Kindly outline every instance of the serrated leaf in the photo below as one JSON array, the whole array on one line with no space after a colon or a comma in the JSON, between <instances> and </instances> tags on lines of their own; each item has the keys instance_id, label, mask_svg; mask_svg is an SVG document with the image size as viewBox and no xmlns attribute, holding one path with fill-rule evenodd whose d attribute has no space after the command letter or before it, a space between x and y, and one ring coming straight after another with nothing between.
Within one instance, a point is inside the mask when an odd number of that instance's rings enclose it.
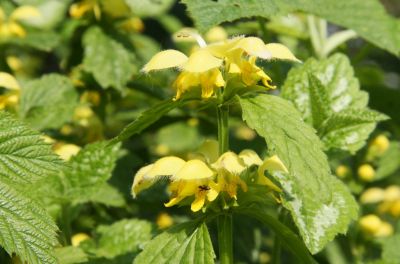
<instances>
[{"instance_id":1,"label":"serrated leaf","mask_svg":"<svg viewBox=\"0 0 400 264\"><path fill-rule=\"evenodd\" d=\"M336 54L328 58L320 61L313 59L307 60L304 65L292 69L289 73L282 90L282 96L292 101L297 109L301 112L304 120L316 128L325 145L326 150L333 148L354 152L361 148L378 121L385 120L385 116L378 113L367 108L368 100L368 94L360 90L358 81L354 76L353 70L347 57L341 54Z\"/></svg>"},{"instance_id":2,"label":"serrated leaf","mask_svg":"<svg viewBox=\"0 0 400 264\"><path fill-rule=\"evenodd\" d=\"M200 31L204 32L211 27L226 21L233 21L241 18L256 17L261 17L270 18L277 15L285 15L291 12L300 11L316 15L341 26L352 29L362 37L376 45L391 52L398 56L400 52L400 38L398 33L400 29L400 22L386 13L384 6L376 0L365 1L363 0L293 0L289 1L273 0L217 0L219 1L205 0L201 1L195 0L181 0L187 5L188 10L195 22L196 26Z\"/></svg>"},{"instance_id":3,"label":"serrated leaf","mask_svg":"<svg viewBox=\"0 0 400 264\"><path fill-rule=\"evenodd\" d=\"M85 70L92 73L97 82L105 89L111 87L115 88L121 92L124 92L126 84L130 79L136 70L135 64L133 62L134 58L134 54L128 51L123 45L104 33L101 28L94 26L86 31L83 37L84 53L83 65Z\"/></svg>"},{"instance_id":4,"label":"serrated leaf","mask_svg":"<svg viewBox=\"0 0 400 264\"><path fill-rule=\"evenodd\" d=\"M338 148L349 151L353 153L362 147L363 147L370 134L375 128L377 121L382 121L388 118L384 115L375 111L367 109L347 109L340 112L332 114L323 124L318 134L323 141L327 149Z\"/></svg>"},{"instance_id":5,"label":"serrated leaf","mask_svg":"<svg viewBox=\"0 0 400 264\"><path fill-rule=\"evenodd\" d=\"M325 119L331 115L330 102L327 92L325 88L321 83L313 74L309 74L308 79L309 77L309 92L311 109L311 113L312 123L315 128L318 129Z\"/></svg>"},{"instance_id":6,"label":"serrated leaf","mask_svg":"<svg viewBox=\"0 0 400 264\"><path fill-rule=\"evenodd\" d=\"M257 219L268 227L272 229L278 238L279 237L281 239L282 243L297 259L300 263L309 264L313 263L317 263L310 254L308 250L304 244L298 236L292 231L278 220L269 215L260 208L254 208L248 207L244 209L239 208L238 212L247 216Z\"/></svg>"},{"instance_id":7,"label":"serrated leaf","mask_svg":"<svg viewBox=\"0 0 400 264\"><path fill-rule=\"evenodd\" d=\"M72 119L74 110L78 103L78 94L74 88L71 81L67 77L56 74L48 74L39 79L29 82L25 87L24 85L21 93L20 110L21 117L31 124L35 128L41 130L43 129L58 128Z\"/></svg>"},{"instance_id":8,"label":"serrated leaf","mask_svg":"<svg viewBox=\"0 0 400 264\"><path fill-rule=\"evenodd\" d=\"M41 51L49 52L59 45L60 41L60 36L56 33L52 31L28 31L27 36L23 38L11 38L10 41L12 44L29 47L34 48Z\"/></svg>"},{"instance_id":9,"label":"serrated leaf","mask_svg":"<svg viewBox=\"0 0 400 264\"><path fill-rule=\"evenodd\" d=\"M214 263L215 253L214 253L211 241L206 224L193 221L179 224L171 228L157 236L146 245L144 249L133 262L134 264L147 263L165 263L198 264L205 264Z\"/></svg>"},{"instance_id":10,"label":"serrated leaf","mask_svg":"<svg viewBox=\"0 0 400 264\"><path fill-rule=\"evenodd\" d=\"M160 15L166 12L175 3L175 0L160 0L156 1L148 0L125 0L125 1L135 15L143 17L152 17Z\"/></svg>"},{"instance_id":11,"label":"serrated leaf","mask_svg":"<svg viewBox=\"0 0 400 264\"><path fill-rule=\"evenodd\" d=\"M94 248L87 249L98 258L103 257L109 259L129 253L137 253L144 244L152 239L153 225L148 221L136 219L123 219L108 226L104 225L99 226L96 230L98 237L97 241L94 244Z\"/></svg>"},{"instance_id":12,"label":"serrated leaf","mask_svg":"<svg viewBox=\"0 0 400 264\"><path fill-rule=\"evenodd\" d=\"M355 219L357 215L357 204L344 184L331 175L327 159L322 150L322 144L312 128L303 122L299 112L293 106L290 102L276 96L261 94L251 97L240 98L240 102L243 112L243 118L249 126L265 139L268 146L269 154L277 154L289 170L289 174L275 173L271 176L280 184L283 190L282 199L283 205L290 211L295 222L306 245L313 254L319 251L339 233L345 233L351 220Z\"/></svg>"},{"instance_id":13,"label":"serrated leaf","mask_svg":"<svg viewBox=\"0 0 400 264\"><path fill-rule=\"evenodd\" d=\"M61 162L57 156L51 151L51 145L44 142L39 133L36 132L30 129L22 123L17 121L9 114L3 111L0 111L0 178L3 180L8 180L15 183L22 184L32 183L47 176L56 174L60 168L62 168Z\"/></svg>"},{"instance_id":14,"label":"serrated leaf","mask_svg":"<svg viewBox=\"0 0 400 264\"><path fill-rule=\"evenodd\" d=\"M177 100L178 101L169 100L165 100L156 105L149 109L142 112L140 116L135 120L129 124L123 129L119 135L111 140L111 143L122 141L129 138L131 136L139 133L152 124L158 120L164 115L173 109L181 105L183 101Z\"/></svg>"},{"instance_id":15,"label":"serrated leaf","mask_svg":"<svg viewBox=\"0 0 400 264\"><path fill-rule=\"evenodd\" d=\"M68 247L56 248L55 251L55 255L57 259L59 264L67 264L84 263L88 261L88 258L84 251L81 248L72 246L66 246Z\"/></svg>"},{"instance_id":16,"label":"serrated leaf","mask_svg":"<svg viewBox=\"0 0 400 264\"><path fill-rule=\"evenodd\" d=\"M43 142L38 133L31 130L4 111L0 111L0 244L10 255L14 253L18 255L22 261L32 264L46 263L57 263L53 253L53 245L57 242L56 237L56 233L57 227L49 215L33 200L28 198L23 192L19 191L23 186L45 178L56 173L62 166L60 161L55 154L51 152L51 146Z\"/></svg>"},{"instance_id":17,"label":"serrated leaf","mask_svg":"<svg viewBox=\"0 0 400 264\"><path fill-rule=\"evenodd\" d=\"M319 80L326 90L328 99L330 103L329 108L332 112L339 112L348 108L363 108L367 106L368 102L368 93L359 90L359 81L354 77L354 72L349 60L345 55L339 54L335 54L326 59L320 60L319 61L313 58L308 59L303 65L291 69L282 88L282 97L290 100L301 113L303 118L307 123L312 124L312 116L309 89L310 84L308 76L311 72Z\"/></svg>"},{"instance_id":18,"label":"serrated leaf","mask_svg":"<svg viewBox=\"0 0 400 264\"><path fill-rule=\"evenodd\" d=\"M63 185L64 193L64 197L76 203L83 203L89 201L91 201L104 186L106 182L112 175L118 155L120 144L112 145L108 145L104 142L97 142L86 146L75 156L69 161L67 169L62 172L61 181Z\"/></svg>"}]
</instances>

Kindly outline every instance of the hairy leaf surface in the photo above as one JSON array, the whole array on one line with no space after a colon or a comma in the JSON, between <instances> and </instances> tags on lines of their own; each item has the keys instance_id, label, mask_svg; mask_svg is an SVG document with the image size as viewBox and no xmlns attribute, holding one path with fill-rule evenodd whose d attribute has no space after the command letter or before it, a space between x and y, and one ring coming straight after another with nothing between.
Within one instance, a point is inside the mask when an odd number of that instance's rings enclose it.
<instances>
[{"instance_id":1,"label":"hairy leaf surface","mask_svg":"<svg viewBox=\"0 0 400 264\"><path fill-rule=\"evenodd\" d=\"M143 251L138 255L133 264L148 263L165 263L198 264L205 264L214 263L215 256L206 224L192 221L190 222L179 224L171 228L157 236L147 244Z\"/></svg>"},{"instance_id":2,"label":"hairy leaf surface","mask_svg":"<svg viewBox=\"0 0 400 264\"><path fill-rule=\"evenodd\" d=\"M289 170L289 174L279 173L273 173L274 179L279 182L283 190L282 197L284 206L290 211L306 245L313 254L319 251L339 233L345 233L351 220L357 216L357 204L344 184L331 175L327 159L322 150L322 144L312 128L303 122L299 112L293 106L290 102L276 96L261 94L239 99L243 110L243 118L251 128L255 129L259 135L265 138L270 156L276 153Z\"/></svg>"},{"instance_id":3,"label":"hairy leaf surface","mask_svg":"<svg viewBox=\"0 0 400 264\"><path fill-rule=\"evenodd\" d=\"M22 261L33 264L46 263L56 263L56 259L54 256L53 247L57 241L56 236L57 227L51 218L44 209L24 193L20 191L24 185L29 185L39 180L55 174L62 166L60 161L55 154L51 152L51 147L43 141L38 133L29 129L23 124L15 119L4 111L0 111L0 246L4 248L10 255L14 253L18 255Z\"/></svg>"},{"instance_id":4,"label":"hairy leaf surface","mask_svg":"<svg viewBox=\"0 0 400 264\"><path fill-rule=\"evenodd\" d=\"M88 72L92 73L97 82L105 89L111 87L118 89L121 92L123 92L126 84L136 70L135 66L133 63L134 57L133 53L129 52L123 45L104 33L99 27L92 27L86 31L83 38L84 54L83 66Z\"/></svg>"},{"instance_id":5,"label":"hairy leaf surface","mask_svg":"<svg viewBox=\"0 0 400 264\"><path fill-rule=\"evenodd\" d=\"M233 21L241 18L250 17L260 17L270 18L274 16L281 15L296 11L300 11L316 15L338 25L355 30L359 35L372 43L397 55L400 53L400 22L386 12L383 6L376 0L293 0L289 1L275 0L217 0L219 1L205 0L201 1L195 0L183 0L194 20L197 27L203 32L212 27L226 21Z\"/></svg>"},{"instance_id":6,"label":"hairy leaf surface","mask_svg":"<svg viewBox=\"0 0 400 264\"><path fill-rule=\"evenodd\" d=\"M348 58L341 54L336 54L328 58L320 61L311 58L299 67L293 68L289 73L282 90L282 97L290 100L301 113L304 120L315 127L327 150L335 148L347 151L354 152L361 148L365 143L365 141L376 126L376 122L387 119L386 116L367 108L368 100L368 94L360 90L358 81L354 76L354 72Z\"/></svg>"},{"instance_id":7,"label":"hairy leaf surface","mask_svg":"<svg viewBox=\"0 0 400 264\"><path fill-rule=\"evenodd\" d=\"M31 125L33 127L39 130L53 128L59 128L66 122L70 121L73 116L74 110L78 103L78 94L74 88L71 81L67 77L56 74L48 74L39 79L30 82L22 88L20 106L20 113L23 119L27 120Z\"/></svg>"}]
</instances>

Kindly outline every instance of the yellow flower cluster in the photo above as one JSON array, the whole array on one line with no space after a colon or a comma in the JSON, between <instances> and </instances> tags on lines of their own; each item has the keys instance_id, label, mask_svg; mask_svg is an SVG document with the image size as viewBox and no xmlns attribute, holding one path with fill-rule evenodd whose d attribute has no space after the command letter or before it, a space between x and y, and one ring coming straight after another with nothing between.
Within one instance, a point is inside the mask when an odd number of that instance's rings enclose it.
<instances>
[{"instance_id":1,"label":"yellow flower cluster","mask_svg":"<svg viewBox=\"0 0 400 264\"><path fill-rule=\"evenodd\" d=\"M227 152L220 156L215 155L211 152L202 154L203 158L193 159L186 161L178 157L172 156L164 157L151 164L140 169L135 175L132 190L132 194L135 198L137 194L151 186L161 178L166 177L169 179L169 184L170 200L165 205L167 208L173 206L190 197L194 197L191 206L191 210L196 212L203 208L206 204L215 200L221 192L225 192L228 197L236 200L237 196L238 188L245 192L247 191L247 184L240 177L241 173L253 165L258 166L257 179L255 183L267 186L271 189L277 191L281 191L273 182L264 175L265 171L272 173L278 171L283 172L287 172L286 168L279 158L275 156L265 159L263 162L258 155L252 150L244 150L237 155L233 152Z\"/></svg>"},{"instance_id":2,"label":"yellow flower cluster","mask_svg":"<svg viewBox=\"0 0 400 264\"><path fill-rule=\"evenodd\" d=\"M142 71L146 73L151 71L178 67L181 71L173 85L176 90L176 94L175 99L179 99L183 93L194 87L201 87L202 94L202 98L209 98L214 94L214 90L225 86L228 75L239 75L243 83L247 86L254 85L261 81L264 86L271 89L276 88L271 83L271 79L261 68L256 65L257 58L268 60L277 59L295 61L299 61L285 45L274 43L266 44L260 39L256 37L238 37L207 45L205 41L197 34L190 32L200 45L200 48L194 51L189 57L179 51L170 49L162 51L153 56L151 60L145 65Z\"/></svg>"},{"instance_id":3,"label":"yellow flower cluster","mask_svg":"<svg viewBox=\"0 0 400 264\"><path fill-rule=\"evenodd\" d=\"M11 74L4 72L0 72L0 86L1 88L5 88L7 90L5 93L0 95L0 110L4 109L4 108L16 105L19 99L20 91L20 87L16 79Z\"/></svg>"},{"instance_id":4,"label":"yellow flower cluster","mask_svg":"<svg viewBox=\"0 0 400 264\"><path fill-rule=\"evenodd\" d=\"M40 17L41 15L37 8L30 6L20 6L13 11L8 17L2 8L0 8L0 38L7 38L12 36L21 37L26 37L26 32L19 22L23 20Z\"/></svg>"}]
</instances>

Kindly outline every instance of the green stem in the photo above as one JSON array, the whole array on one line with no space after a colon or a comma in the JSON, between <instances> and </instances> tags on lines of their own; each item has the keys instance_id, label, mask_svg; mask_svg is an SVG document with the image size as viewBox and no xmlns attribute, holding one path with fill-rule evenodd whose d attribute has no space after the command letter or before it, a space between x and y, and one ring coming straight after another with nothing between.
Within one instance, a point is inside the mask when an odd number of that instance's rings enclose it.
<instances>
[{"instance_id":1,"label":"green stem","mask_svg":"<svg viewBox=\"0 0 400 264\"><path fill-rule=\"evenodd\" d=\"M64 245L71 245L71 239L72 233L71 228L70 209L70 205L68 204L64 204L62 207L60 218L60 225L63 235L63 239Z\"/></svg>"},{"instance_id":2,"label":"green stem","mask_svg":"<svg viewBox=\"0 0 400 264\"><path fill-rule=\"evenodd\" d=\"M218 233L219 256L220 262L222 264L232 264L233 262L233 247L232 224L232 215L230 214L220 214L217 219Z\"/></svg>"},{"instance_id":3,"label":"green stem","mask_svg":"<svg viewBox=\"0 0 400 264\"><path fill-rule=\"evenodd\" d=\"M218 128L218 134L219 150L219 154L221 155L227 151L229 150L229 128L228 124L229 112L229 106L225 105L219 105L217 108Z\"/></svg>"},{"instance_id":4,"label":"green stem","mask_svg":"<svg viewBox=\"0 0 400 264\"><path fill-rule=\"evenodd\" d=\"M272 255L272 263L275 264L279 264L281 263L280 259L281 255L281 243L280 238L275 235L273 248Z\"/></svg>"}]
</instances>

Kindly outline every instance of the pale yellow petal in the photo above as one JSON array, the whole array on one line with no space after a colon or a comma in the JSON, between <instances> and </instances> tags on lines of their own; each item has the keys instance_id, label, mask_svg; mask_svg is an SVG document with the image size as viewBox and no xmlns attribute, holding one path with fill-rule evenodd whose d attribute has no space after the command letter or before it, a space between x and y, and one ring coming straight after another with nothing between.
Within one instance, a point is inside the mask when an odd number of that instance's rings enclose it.
<instances>
[{"instance_id":1,"label":"pale yellow petal","mask_svg":"<svg viewBox=\"0 0 400 264\"><path fill-rule=\"evenodd\" d=\"M20 88L20 87L17 81L11 74L4 72L0 72L0 87L3 87L12 90L19 90Z\"/></svg>"},{"instance_id":2,"label":"pale yellow petal","mask_svg":"<svg viewBox=\"0 0 400 264\"><path fill-rule=\"evenodd\" d=\"M270 59L272 55L271 54L269 50L267 49L265 44L260 38L254 37L246 37L237 42L231 49L231 51L235 50L236 49L241 49L247 53L249 55L264 59Z\"/></svg>"},{"instance_id":3,"label":"pale yellow petal","mask_svg":"<svg viewBox=\"0 0 400 264\"><path fill-rule=\"evenodd\" d=\"M288 60L297 62L301 62L300 60L296 58L290 50L285 46L281 44L277 43L268 43L270 44L266 44L266 46L267 50L271 53L272 57L271 59Z\"/></svg>"},{"instance_id":4,"label":"pale yellow petal","mask_svg":"<svg viewBox=\"0 0 400 264\"><path fill-rule=\"evenodd\" d=\"M231 152L227 152L222 155L219 158L212 166L216 169L224 169L229 172L235 174L239 174L246 169L246 166L240 158L235 153Z\"/></svg>"},{"instance_id":5,"label":"pale yellow petal","mask_svg":"<svg viewBox=\"0 0 400 264\"><path fill-rule=\"evenodd\" d=\"M217 42L226 40L228 37L228 35L224 28L220 26L217 26L212 28L206 33L205 37L208 42Z\"/></svg>"},{"instance_id":6,"label":"pale yellow petal","mask_svg":"<svg viewBox=\"0 0 400 264\"><path fill-rule=\"evenodd\" d=\"M26 36L26 32L24 28L18 24L14 22L10 22L8 26L9 28L10 33L13 35L21 37L25 37Z\"/></svg>"},{"instance_id":7,"label":"pale yellow petal","mask_svg":"<svg viewBox=\"0 0 400 264\"><path fill-rule=\"evenodd\" d=\"M165 207L171 207L179 203L179 202L185 198L186 197L182 197L178 196L179 197L175 197L171 199L170 200L169 202L165 203L164 204Z\"/></svg>"},{"instance_id":8,"label":"pale yellow petal","mask_svg":"<svg viewBox=\"0 0 400 264\"><path fill-rule=\"evenodd\" d=\"M217 70L217 71L214 84L216 85L214 86L220 87L224 87L225 85L226 84L224 79L223 78L221 71Z\"/></svg>"},{"instance_id":9,"label":"pale yellow petal","mask_svg":"<svg viewBox=\"0 0 400 264\"><path fill-rule=\"evenodd\" d=\"M283 163L276 154L274 156L265 159L263 163L260 167L263 171L267 170L271 172L278 171L285 172L283 173L288 173L288 171L284 164Z\"/></svg>"},{"instance_id":10,"label":"pale yellow petal","mask_svg":"<svg viewBox=\"0 0 400 264\"><path fill-rule=\"evenodd\" d=\"M195 199L192 203L191 205L191 209L193 212L197 212L198 211L203 207L205 203L206 197L205 193L198 193L200 194L196 195Z\"/></svg>"},{"instance_id":11,"label":"pale yellow petal","mask_svg":"<svg viewBox=\"0 0 400 264\"><path fill-rule=\"evenodd\" d=\"M212 181L209 185L210 188L207 193L207 200L211 202L215 200L218 197L219 193L219 188L217 184L213 182Z\"/></svg>"},{"instance_id":12,"label":"pale yellow petal","mask_svg":"<svg viewBox=\"0 0 400 264\"><path fill-rule=\"evenodd\" d=\"M182 67L183 70L186 71L190 72L197 73L205 72L214 68L219 68L222 64L222 60L215 57L207 50L205 49L200 49L192 54L187 61Z\"/></svg>"},{"instance_id":13,"label":"pale yellow petal","mask_svg":"<svg viewBox=\"0 0 400 264\"><path fill-rule=\"evenodd\" d=\"M77 155L77 154L81 149L82 148L74 144L64 144L58 147L54 150L57 155L59 155L62 159L67 161L73 156Z\"/></svg>"},{"instance_id":14,"label":"pale yellow petal","mask_svg":"<svg viewBox=\"0 0 400 264\"><path fill-rule=\"evenodd\" d=\"M145 189L150 187L152 184L151 179L147 178L146 180L144 177L152 168L154 165L155 164L150 164L138 170L134 177L133 186L132 184L131 193L134 199L138 193Z\"/></svg>"},{"instance_id":15,"label":"pale yellow petal","mask_svg":"<svg viewBox=\"0 0 400 264\"><path fill-rule=\"evenodd\" d=\"M234 38L223 41L216 43L211 44L206 47L207 50L213 55L219 58L224 58L227 56L227 52L231 50L240 40L244 38L245 37L240 36Z\"/></svg>"},{"instance_id":16,"label":"pale yellow petal","mask_svg":"<svg viewBox=\"0 0 400 264\"><path fill-rule=\"evenodd\" d=\"M174 175L173 180L198 180L202 179L211 178L214 174L214 173L203 161L194 159L196 160L190 160Z\"/></svg>"},{"instance_id":17,"label":"pale yellow petal","mask_svg":"<svg viewBox=\"0 0 400 264\"><path fill-rule=\"evenodd\" d=\"M153 56L149 62L143 67L142 71L147 73L148 72L153 70L168 69L166 68L178 67L182 66L184 63L188 61L188 57L180 51L169 49L170 50L165 50L160 52Z\"/></svg>"},{"instance_id":18,"label":"pale yellow petal","mask_svg":"<svg viewBox=\"0 0 400 264\"><path fill-rule=\"evenodd\" d=\"M12 13L10 17L11 20L21 20L33 18L41 17L41 14L37 8L32 6L22 6L17 8L16 8Z\"/></svg>"},{"instance_id":19,"label":"pale yellow petal","mask_svg":"<svg viewBox=\"0 0 400 264\"><path fill-rule=\"evenodd\" d=\"M256 152L252 150L248 149L244 149L246 150L241 151L238 156L241 158L245 165L249 167L253 165L261 165L263 162Z\"/></svg>"},{"instance_id":20,"label":"pale yellow petal","mask_svg":"<svg viewBox=\"0 0 400 264\"><path fill-rule=\"evenodd\" d=\"M172 176L172 179L176 173L182 169L182 168L186 163L183 159L173 156L168 156L160 159L155 162L153 167L150 171L149 170L145 176L151 178L159 176Z\"/></svg>"}]
</instances>

